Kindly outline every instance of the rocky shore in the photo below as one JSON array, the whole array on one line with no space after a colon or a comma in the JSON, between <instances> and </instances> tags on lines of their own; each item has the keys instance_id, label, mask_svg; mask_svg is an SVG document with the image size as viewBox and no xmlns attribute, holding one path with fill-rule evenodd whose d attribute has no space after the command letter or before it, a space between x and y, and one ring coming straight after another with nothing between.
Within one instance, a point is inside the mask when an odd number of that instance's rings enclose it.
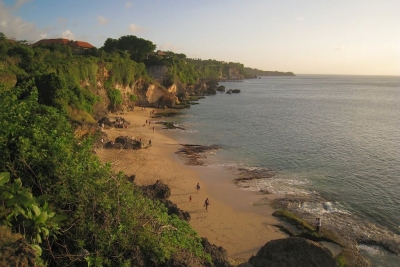
<instances>
[{"instance_id":1,"label":"rocky shore","mask_svg":"<svg viewBox=\"0 0 400 267\"><path fill-rule=\"evenodd\" d=\"M101 136L103 142L99 141L96 152L104 162L109 162L116 171L124 171L128 178L140 185L147 196L165 204L170 214L175 214L182 219L188 221L210 247L210 254L217 253L220 264L216 266L267 266L304 266L333 266L332 262L344 260L351 266L370 266L369 262L361 256L356 245L362 243L380 245L393 252L399 253L398 243L379 228L367 237L361 225L359 231L349 228L337 227L341 224L330 223L329 219L324 219L324 226L320 233L315 234L312 223L314 218L298 209L300 203L306 203L307 199L288 196L279 198L271 192L260 192L262 196L249 192L241 190L237 186L245 186L246 181L254 179L268 179L275 175L273 170L236 170L236 181L232 183L232 171L217 174L223 180L224 175L230 176L225 181L219 184L208 183L201 177L209 177L214 175L209 169L202 167L203 161L211 151L215 151L221 148L217 146L204 146L192 144L180 144L165 135L167 128L163 123L159 123L163 110L157 110L152 114L146 111L129 112L120 119L127 127L116 128L112 123L113 119L106 123ZM296 219L275 214L280 210L290 211ZM203 203L208 196L212 204L207 212L204 208ZM236 204L236 199L247 199L251 202ZM202 183L201 191L196 192L195 186L198 182ZM339 247L339 252L332 251L334 246ZM114 143L108 150L106 144ZM293 252L287 252L289 246ZM187 266L178 264L173 266ZM315 265L311 262L320 262Z\"/></svg>"}]
</instances>

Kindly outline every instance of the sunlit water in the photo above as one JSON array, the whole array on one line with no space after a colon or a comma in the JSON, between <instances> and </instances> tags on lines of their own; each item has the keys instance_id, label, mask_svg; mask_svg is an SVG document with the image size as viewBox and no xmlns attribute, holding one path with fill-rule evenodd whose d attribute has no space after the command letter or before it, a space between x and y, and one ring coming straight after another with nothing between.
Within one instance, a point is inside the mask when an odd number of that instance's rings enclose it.
<instances>
[{"instance_id":1,"label":"sunlit water","mask_svg":"<svg viewBox=\"0 0 400 267\"><path fill-rule=\"evenodd\" d=\"M256 191L264 189L278 193L317 194L327 200L322 203L302 203L302 209L313 214L329 213L346 214L355 214L364 220L369 221L386 228L394 234L400 234L400 77L299 75L295 77L266 77L235 83L219 83L229 89L241 89L241 93L231 95L222 93L200 100L200 104L184 111L184 115L172 120L184 127L186 131L176 131L176 136L181 142L205 145L220 145L223 149L210 156L214 165L273 169L276 173L276 178L256 180L246 184L246 189ZM400 266L399 257L385 259L375 262L375 266Z\"/></svg>"}]
</instances>

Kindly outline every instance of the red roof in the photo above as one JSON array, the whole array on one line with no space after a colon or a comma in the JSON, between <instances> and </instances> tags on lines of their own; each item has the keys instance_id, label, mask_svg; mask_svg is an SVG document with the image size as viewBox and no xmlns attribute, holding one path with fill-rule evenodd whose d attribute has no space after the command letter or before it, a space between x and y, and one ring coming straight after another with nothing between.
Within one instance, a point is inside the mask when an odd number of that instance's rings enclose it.
<instances>
[{"instance_id":1,"label":"red roof","mask_svg":"<svg viewBox=\"0 0 400 267\"><path fill-rule=\"evenodd\" d=\"M70 45L73 47L86 48L94 48L94 46L86 42L82 41L74 41L73 43L72 41Z\"/></svg>"},{"instance_id":2,"label":"red roof","mask_svg":"<svg viewBox=\"0 0 400 267\"><path fill-rule=\"evenodd\" d=\"M44 39L40 40L37 42L33 44L33 46L44 45L58 44L67 45L70 41L70 40L62 38L57 38L59 39Z\"/></svg>"},{"instance_id":3,"label":"red roof","mask_svg":"<svg viewBox=\"0 0 400 267\"><path fill-rule=\"evenodd\" d=\"M160 50L159 50L155 53L159 56L166 56L168 55L164 52Z\"/></svg>"},{"instance_id":4,"label":"red roof","mask_svg":"<svg viewBox=\"0 0 400 267\"><path fill-rule=\"evenodd\" d=\"M58 44L63 45L68 45L75 48L94 48L94 46L86 42L82 41L70 41L69 39L59 38L57 39L43 39L33 44L33 46L44 45Z\"/></svg>"}]
</instances>

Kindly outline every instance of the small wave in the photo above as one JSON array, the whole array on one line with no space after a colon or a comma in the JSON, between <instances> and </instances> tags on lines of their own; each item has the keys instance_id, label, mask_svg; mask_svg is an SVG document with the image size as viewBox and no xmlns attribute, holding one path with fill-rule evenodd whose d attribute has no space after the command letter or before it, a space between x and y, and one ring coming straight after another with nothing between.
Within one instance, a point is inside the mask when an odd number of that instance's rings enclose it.
<instances>
[{"instance_id":1,"label":"small wave","mask_svg":"<svg viewBox=\"0 0 400 267\"><path fill-rule=\"evenodd\" d=\"M268 178L264 179L256 179L248 181L242 181L238 182L238 186L245 190L254 191L266 192L270 193L283 195L287 194L306 195L312 194L310 192L304 189L295 187L295 185L300 185L309 183L307 181L303 181L289 180L278 178Z\"/></svg>"},{"instance_id":2,"label":"small wave","mask_svg":"<svg viewBox=\"0 0 400 267\"><path fill-rule=\"evenodd\" d=\"M183 114L176 117L185 118L193 117L193 115L191 114Z\"/></svg>"},{"instance_id":3,"label":"small wave","mask_svg":"<svg viewBox=\"0 0 400 267\"><path fill-rule=\"evenodd\" d=\"M206 165L210 167L215 167L217 168L222 167L230 169L233 168L237 168L238 164L237 166L237 163L213 163Z\"/></svg>"},{"instance_id":4,"label":"small wave","mask_svg":"<svg viewBox=\"0 0 400 267\"><path fill-rule=\"evenodd\" d=\"M167 129L168 131L173 132L182 132L186 131L178 128L173 128L171 129Z\"/></svg>"},{"instance_id":5,"label":"small wave","mask_svg":"<svg viewBox=\"0 0 400 267\"><path fill-rule=\"evenodd\" d=\"M358 247L361 250L367 253L372 256L382 256L387 254L387 252L378 246L374 246L362 244L359 244Z\"/></svg>"},{"instance_id":6,"label":"small wave","mask_svg":"<svg viewBox=\"0 0 400 267\"><path fill-rule=\"evenodd\" d=\"M297 203L301 211L306 212L312 214L320 214L318 215L327 214L337 213L340 214L345 214L350 215L350 212L344 209L339 203L325 202L321 202L317 200L318 201L306 201Z\"/></svg>"}]
</instances>

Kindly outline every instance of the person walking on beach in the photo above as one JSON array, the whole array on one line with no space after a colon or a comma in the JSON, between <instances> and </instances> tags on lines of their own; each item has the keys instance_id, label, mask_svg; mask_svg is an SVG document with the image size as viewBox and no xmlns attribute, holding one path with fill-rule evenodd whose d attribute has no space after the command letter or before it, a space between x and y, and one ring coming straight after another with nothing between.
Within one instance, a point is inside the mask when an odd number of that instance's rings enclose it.
<instances>
[{"instance_id":1,"label":"person walking on beach","mask_svg":"<svg viewBox=\"0 0 400 267\"><path fill-rule=\"evenodd\" d=\"M208 211L208 205L210 205L210 202L208 198L207 198L204 203L204 206L207 211Z\"/></svg>"},{"instance_id":2,"label":"person walking on beach","mask_svg":"<svg viewBox=\"0 0 400 267\"><path fill-rule=\"evenodd\" d=\"M321 225L321 219L320 218L316 218L315 224L316 230L316 232L319 232Z\"/></svg>"},{"instance_id":3,"label":"person walking on beach","mask_svg":"<svg viewBox=\"0 0 400 267\"><path fill-rule=\"evenodd\" d=\"M200 189L200 184L198 182L196 186L197 192L198 194Z\"/></svg>"}]
</instances>

